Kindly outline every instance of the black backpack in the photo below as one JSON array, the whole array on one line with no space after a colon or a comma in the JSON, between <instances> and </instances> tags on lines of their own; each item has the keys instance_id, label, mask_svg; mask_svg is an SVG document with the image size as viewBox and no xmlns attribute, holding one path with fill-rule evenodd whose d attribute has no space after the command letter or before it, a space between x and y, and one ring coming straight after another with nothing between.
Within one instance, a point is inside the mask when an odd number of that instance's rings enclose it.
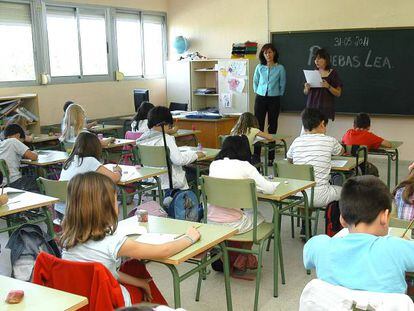
<instances>
[{"instance_id":1,"label":"black backpack","mask_svg":"<svg viewBox=\"0 0 414 311\"><path fill-rule=\"evenodd\" d=\"M10 237L6 247L11 250L11 255L12 277L25 281L30 281L37 256L42 251L46 252L60 258L61 257L61 253L55 241L44 232L42 230L39 226L31 224L24 224L14 231Z\"/></svg>"}]
</instances>

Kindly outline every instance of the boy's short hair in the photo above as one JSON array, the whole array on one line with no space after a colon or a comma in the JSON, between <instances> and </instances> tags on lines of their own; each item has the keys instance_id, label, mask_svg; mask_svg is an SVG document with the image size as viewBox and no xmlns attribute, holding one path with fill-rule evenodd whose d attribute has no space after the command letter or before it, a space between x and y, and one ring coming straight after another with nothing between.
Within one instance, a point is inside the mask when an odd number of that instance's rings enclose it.
<instances>
[{"instance_id":1,"label":"boy's short hair","mask_svg":"<svg viewBox=\"0 0 414 311\"><path fill-rule=\"evenodd\" d=\"M351 178L346 181L342 188L339 206L342 217L348 225L357 225L361 222L369 224L373 222L381 211L388 209L391 213L392 205L392 197L388 188L379 178L371 175L364 175Z\"/></svg>"},{"instance_id":2,"label":"boy's short hair","mask_svg":"<svg viewBox=\"0 0 414 311\"><path fill-rule=\"evenodd\" d=\"M66 112L67 108L72 104L74 104L74 101L70 100L66 101L63 107L63 111Z\"/></svg>"},{"instance_id":3,"label":"boy's short hair","mask_svg":"<svg viewBox=\"0 0 414 311\"><path fill-rule=\"evenodd\" d=\"M322 121L324 121L326 125L328 121L324 115L319 109L311 108L305 108L302 112L301 116L302 118L302 123L305 130L310 131L319 126Z\"/></svg>"},{"instance_id":4,"label":"boy's short hair","mask_svg":"<svg viewBox=\"0 0 414 311\"><path fill-rule=\"evenodd\" d=\"M7 138L16 134L20 134L20 138L23 139L25 139L25 133L21 126L17 124L13 123L8 125L7 125L4 131L4 136Z\"/></svg>"},{"instance_id":5,"label":"boy's short hair","mask_svg":"<svg viewBox=\"0 0 414 311\"><path fill-rule=\"evenodd\" d=\"M167 107L159 106L157 106L153 108L148 112L148 128L150 129L161 124L169 125L173 125L173 120L172 115L170 111Z\"/></svg>"},{"instance_id":6,"label":"boy's short hair","mask_svg":"<svg viewBox=\"0 0 414 311\"><path fill-rule=\"evenodd\" d=\"M359 128L366 129L370 127L371 123L371 121L369 115L365 113L360 113L355 117L354 122L354 126L355 128Z\"/></svg>"}]
</instances>

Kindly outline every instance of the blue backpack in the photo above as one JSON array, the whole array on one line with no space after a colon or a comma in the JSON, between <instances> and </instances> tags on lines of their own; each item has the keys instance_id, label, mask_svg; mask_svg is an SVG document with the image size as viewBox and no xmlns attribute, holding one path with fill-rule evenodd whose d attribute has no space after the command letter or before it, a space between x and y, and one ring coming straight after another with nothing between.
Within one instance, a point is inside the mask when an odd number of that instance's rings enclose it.
<instances>
[{"instance_id":1,"label":"blue backpack","mask_svg":"<svg viewBox=\"0 0 414 311\"><path fill-rule=\"evenodd\" d=\"M198 222L202 219L203 215L203 210L202 206L199 202L195 193L191 190L184 190L174 189L172 190L167 190L165 199L164 200L164 205L166 206L168 213L169 218Z\"/></svg>"}]
</instances>

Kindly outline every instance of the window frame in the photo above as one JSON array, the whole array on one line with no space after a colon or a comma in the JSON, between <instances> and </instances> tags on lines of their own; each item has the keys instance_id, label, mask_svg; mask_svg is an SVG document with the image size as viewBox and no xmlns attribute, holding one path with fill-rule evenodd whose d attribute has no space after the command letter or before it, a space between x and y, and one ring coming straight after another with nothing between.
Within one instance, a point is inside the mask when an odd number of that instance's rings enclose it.
<instances>
[{"instance_id":1,"label":"window frame","mask_svg":"<svg viewBox=\"0 0 414 311\"><path fill-rule=\"evenodd\" d=\"M19 3L29 5L31 16L32 38L35 75L35 80L21 81L8 81L0 82L0 88L7 87L41 86L41 75L46 74L51 78L47 85L116 81L115 74L119 69L118 60L116 24L116 13L138 14L140 20L141 42L141 55L142 75L134 76L125 76L123 80L128 81L147 80L165 78L166 74L166 61L168 57L167 26L167 12L141 10L132 8L118 7L65 2L61 2L50 0L0 0L0 2ZM46 10L47 6L75 9L78 26L78 41L80 45L79 11L86 10L95 11L99 13L104 12L107 43L107 54L108 74L104 75L99 75L52 77L50 75L50 67L49 46L47 28L47 14ZM144 15L149 15L160 16L162 19L162 38L163 42L162 51L162 55L163 73L159 75L145 75L144 26ZM82 69L81 51L79 49L80 65Z\"/></svg>"}]
</instances>

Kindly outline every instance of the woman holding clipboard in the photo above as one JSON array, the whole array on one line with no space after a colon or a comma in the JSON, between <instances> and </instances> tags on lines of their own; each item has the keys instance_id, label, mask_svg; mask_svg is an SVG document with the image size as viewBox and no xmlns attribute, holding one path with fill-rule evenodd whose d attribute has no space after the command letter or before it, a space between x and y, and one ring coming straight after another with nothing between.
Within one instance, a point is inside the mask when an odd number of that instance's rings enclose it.
<instances>
[{"instance_id":1,"label":"woman holding clipboard","mask_svg":"<svg viewBox=\"0 0 414 311\"><path fill-rule=\"evenodd\" d=\"M335 106L334 108L335 97L340 97L342 92L342 83L336 70L331 67L329 55L325 49L318 49L315 54L315 65L321 76L322 80L320 87L311 87L309 83L305 83L303 92L307 97L306 107L319 109L325 116L327 120L331 118L332 122L335 118Z\"/></svg>"}]
</instances>

